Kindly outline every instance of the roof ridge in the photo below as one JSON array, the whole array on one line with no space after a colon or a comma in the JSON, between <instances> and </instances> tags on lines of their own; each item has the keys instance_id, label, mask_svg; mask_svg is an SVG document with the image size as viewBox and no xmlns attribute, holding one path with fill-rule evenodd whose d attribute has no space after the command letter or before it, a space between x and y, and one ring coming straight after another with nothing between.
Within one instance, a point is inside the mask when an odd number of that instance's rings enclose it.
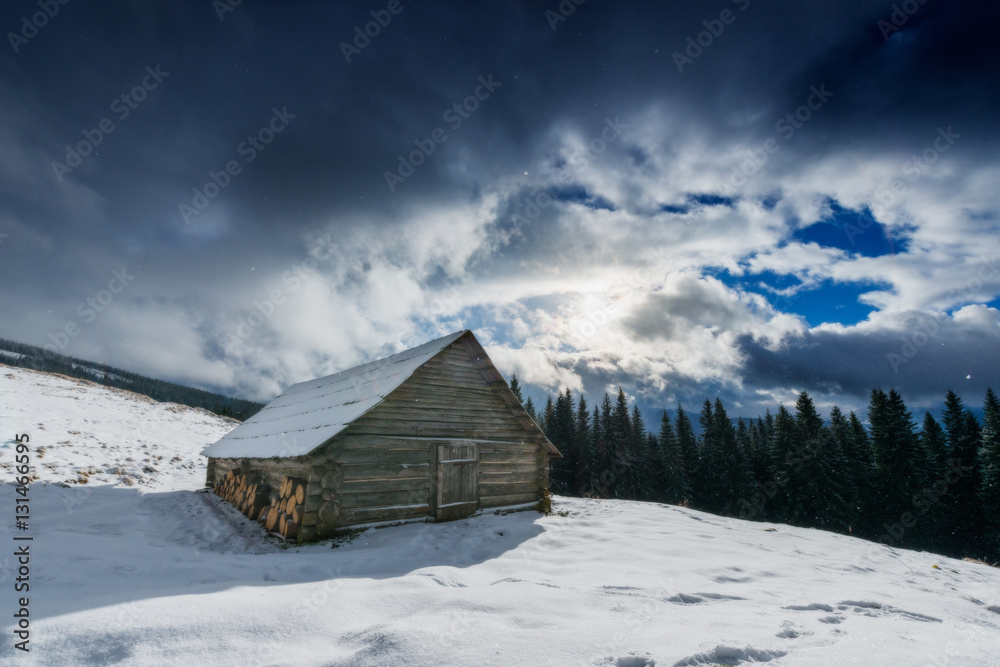
<instances>
[{"instance_id":1,"label":"roof ridge","mask_svg":"<svg viewBox=\"0 0 1000 667\"><path fill-rule=\"evenodd\" d=\"M333 374L291 385L252 417L203 450L202 455L220 458L260 458L301 456L307 454L341 432L351 423L383 402L385 398L411 377L416 370L471 331L464 329L382 358L355 366ZM344 394L353 390L354 396Z\"/></svg>"}]
</instances>

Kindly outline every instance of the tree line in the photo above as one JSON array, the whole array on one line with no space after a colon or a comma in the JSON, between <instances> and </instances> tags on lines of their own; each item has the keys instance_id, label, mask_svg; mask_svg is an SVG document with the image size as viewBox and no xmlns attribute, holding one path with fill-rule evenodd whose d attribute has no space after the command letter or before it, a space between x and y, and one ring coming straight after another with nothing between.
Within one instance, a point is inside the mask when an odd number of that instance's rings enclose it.
<instances>
[{"instance_id":1,"label":"tree line","mask_svg":"<svg viewBox=\"0 0 1000 667\"><path fill-rule=\"evenodd\" d=\"M568 388L538 411L530 398L523 405L564 457L551 464L551 492L569 496L630 499L678 504L726 516L812 527L858 536L886 544L993 561L1000 559L1000 402L991 388L986 393L982 423L952 390L946 393L941 422L926 412L919 429L897 390L873 389L867 409L867 425L854 411L847 415L834 405L827 421L820 417L808 392L801 392L792 411L783 406L756 419L730 419L721 400L705 401L698 416L698 435L688 413L678 404L673 420L665 409L655 430L646 424L637 406L628 402L621 388L614 400L607 394L591 411L584 396L574 396ZM515 375L510 387L521 400L521 389Z\"/></svg>"},{"instance_id":2,"label":"tree line","mask_svg":"<svg viewBox=\"0 0 1000 667\"><path fill-rule=\"evenodd\" d=\"M171 402L198 408L203 408L219 415L244 421L264 407L259 403L235 398L160 380L110 366L62 355L43 348L7 340L0 338L0 349L14 354L0 354L0 364L59 374L86 380L107 386L123 389L144 395L161 402Z\"/></svg>"}]
</instances>

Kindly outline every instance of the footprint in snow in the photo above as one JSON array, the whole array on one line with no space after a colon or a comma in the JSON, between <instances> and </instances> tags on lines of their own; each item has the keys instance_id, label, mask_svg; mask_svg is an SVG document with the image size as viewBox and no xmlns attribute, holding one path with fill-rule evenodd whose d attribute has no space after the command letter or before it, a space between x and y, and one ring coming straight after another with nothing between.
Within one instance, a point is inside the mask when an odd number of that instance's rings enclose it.
<instances>
[{"instance_id":1,"label":"footprint in snow","mask_svg":"<svg viewBox=\"0 0 1000 667\"><path fill-rule=\"evenodd\" d=\"M737 596L727 595L715 593L697 593L702 597L715 600L745 600L746 598L741 597Z\"/></svg>"},{"instance_id":2,"label":"footprint in snow","mask_svg":"<svg viewBox=\"0 0 1000 667\"><path fill-rule=\"evenodd\" d=\"M421 573L420 576L424 576L429 578L440 586L447 587L467 587L467 585L455 579L447 577L434 573Z\"/></svg>"},{"instance_id":3,"label":"footprint in snow","mask_svg":"<svg viewBox=\"0 0 1000 667\"><path fill-rule=\"evenodd\" d=\"M619 657L611 656L605 656L598 662L590 663L601 667L655 667L656 661L647 655L628 655Z\"/></svg>"},{"instance_id":4,"label":"footprint in snow","mask_svg":"<svg viewBox=\"0 0 1000 667\"><path fill-rule=\"evenodd\" d=\"M783 609L799 611L819 611L832 612L833 608L832 606L820 603L813 603L806 605L792 605L784 607Z\"/></svg>"},{"instance_id":5,"label":"footprint in snow","mask_svg":"<svg viewBox=\"0 0 1000 667\"><path fill-rule=\"evenodd\" d=\"M793 622L789 621L782 622L783 629L774 636L785 639L794 639L803 636L807 636L812 634L811 632L797 628Z\"/></svg>"},{"instance_id":6,"label":"footprint in snow","mask_svg":"<svg viewBox=\"0 0 1000 667\"><path fill-rule=\"evenodd\" d=\"M914 612L911 612L876 602L868 601L842 601L837 608L842 611L851 610L869 616L875 617L882 616L893 615L912 620L923 622L934 622L943 623L942 619L927 615Z\"/></svg>"},{"instance_id":7,"label":"footprint in snow","mask_svg":"<svg viewBox=\"0 0 1000 667\"><path fill-rule=\"evenodd\" d=\"M547 587L554 588L561 588L558 586L548 582L534 582L522 579L514 578L505 578L491 583L490 586L505 583L523 583Z\"/></svg>"},{"instance_id":8,"label":"footprint in snow","mask_svg":"<svg viewBox=\"0 0 1000 667\"><path fill-rule=\"evenodd\" d=\"M689 594L679 593L673 596L666 598L666 601L678 604L699 604L711 600L719 601L732 600L745 600L746 598L736 596L732 596L715 593L703 593Z\"/></svg>"},{"instance_id":9,"label":"footprint in snow","mask_svg":"<svg viewBox=\"0 0 1000 667\"><path fill-rule=\"evenodd\" d=\"M618 657L614 664L617 667L655 667L656 663L653 659L646 656L625 656L621 657Z\"/></svg>"},{"instance_id":10,"label":"footprint in snow","mask_svg":"<svg viewBox=\"0 0 1000 667\"><path fill-rule=\"evenodd\" d=\"M681 667L699 665L738 665L745 662L767 662L785 656L787 652L779 650L767 650L759 649L749 646L742 648L718 645L711 651L690 656L674 663L674 667Z\"/></svg>"}]
</instances>

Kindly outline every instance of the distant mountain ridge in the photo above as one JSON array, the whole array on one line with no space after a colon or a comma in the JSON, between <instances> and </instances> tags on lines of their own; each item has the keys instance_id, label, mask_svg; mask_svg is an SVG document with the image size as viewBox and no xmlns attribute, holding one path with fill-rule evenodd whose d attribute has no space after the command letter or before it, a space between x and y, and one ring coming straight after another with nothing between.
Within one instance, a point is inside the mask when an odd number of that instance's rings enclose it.
<instances>
[{"instance_id":1,"label":"distant mountain ridge","mask_svg":"<svg viewBox=\"0 0 1000 667\"><path fill-rule=\"evenodd\" d=\"M39 347L0 338L0 364L56 373L138 393L161 402L171 402L208 410L216 414L240 420L246 420L261 409L264 405L254 402L230 397L153 378L107 365L58 354Z\"/></svg>"}]
</instances>

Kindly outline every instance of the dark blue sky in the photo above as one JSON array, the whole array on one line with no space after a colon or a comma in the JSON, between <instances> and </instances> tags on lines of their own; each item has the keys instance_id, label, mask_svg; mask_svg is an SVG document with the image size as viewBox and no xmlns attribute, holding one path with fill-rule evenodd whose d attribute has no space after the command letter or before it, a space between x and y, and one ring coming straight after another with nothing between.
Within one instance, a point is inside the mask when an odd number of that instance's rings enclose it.
<instances>
[{"instance_id":1,"label":"dark blue sky","mask_svg":"<svg viewBox=\"0 0 1000 667\"><path fill-rule=\"evenodd\" d=\"M45 14L38 3L15 0L0 7L5 43L0 57L0 335L203 388L265 400L293 382L338 370L460 328L473 328L504 373L517 372L536 397L566 386L592 395L621 385L648 410L721 395L733 414L755 414L808 389L822 406L859 407L873 386L897 386L913 406L935 406L949 387L976 404L1000 368L999 147L1000 11L995 3L930 1L894 15L893 2L562 2L208 2L71 2Z\"/></svg>"}]
</instances>

